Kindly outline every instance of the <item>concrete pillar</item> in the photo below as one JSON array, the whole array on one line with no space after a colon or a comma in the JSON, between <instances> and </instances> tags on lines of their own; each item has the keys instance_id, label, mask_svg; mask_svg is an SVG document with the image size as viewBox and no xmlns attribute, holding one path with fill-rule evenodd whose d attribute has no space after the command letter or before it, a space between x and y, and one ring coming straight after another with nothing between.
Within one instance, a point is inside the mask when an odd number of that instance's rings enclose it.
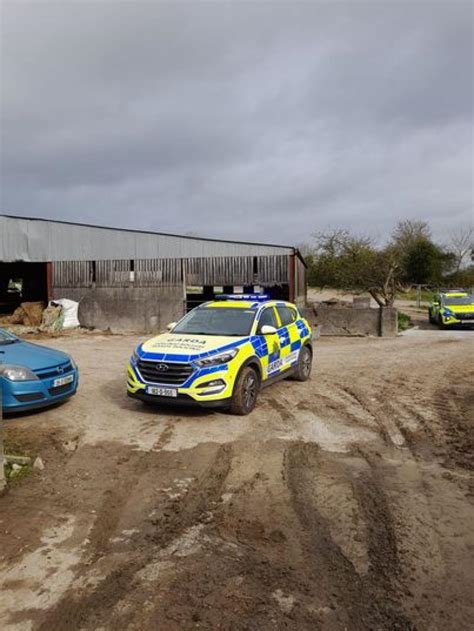
<instances>
[{"instance_id":1,"label":"concrete pillar","mask_svg":"<svg viewBox=\"0 0 474 631\"><path fill-rule=\"evenodd\" d=\"M389 337L396 336L398 332L398 323L397 310L393 307L389 307L385 306L379 308L379 335L382 337Z\"/></svg>"}]
</instances>

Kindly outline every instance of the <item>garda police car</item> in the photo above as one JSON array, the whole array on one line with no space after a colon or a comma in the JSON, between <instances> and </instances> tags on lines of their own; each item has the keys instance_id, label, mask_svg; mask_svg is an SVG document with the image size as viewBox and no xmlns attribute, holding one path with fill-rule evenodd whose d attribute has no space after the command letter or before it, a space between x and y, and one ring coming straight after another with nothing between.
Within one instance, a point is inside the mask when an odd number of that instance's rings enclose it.
<instances>
[{"instance_id":1,"label":"garda police car","mask_svg":"<svg viewBox=\"0 0 474 631\"><path fill-rule=\"evenodd\" d=\"M429 306L429 321L434 324L438 324L442 328L461 325L470 326L474 326L474 296L461 289L444 290L435 294Z\"/></svg>"},{"instance_id":2,"label":"garda police car","mask_svg":"<svg viewBox=\"0 0 474 631\"><path fill-rule=\"evenodd\" d=\"M311 372L313 353L311 327L293 304L276 300L269 300L267 296L257 294L222 295L192 310L177 323L168 326L169 332L155 337L137 347L128 364L127 394L147 402L168 403L196 403L204 407L228 407L233 414L246 415L254 408L260 388L290 375L298 381L307 381Z\"/></svg>"}]
</instances>

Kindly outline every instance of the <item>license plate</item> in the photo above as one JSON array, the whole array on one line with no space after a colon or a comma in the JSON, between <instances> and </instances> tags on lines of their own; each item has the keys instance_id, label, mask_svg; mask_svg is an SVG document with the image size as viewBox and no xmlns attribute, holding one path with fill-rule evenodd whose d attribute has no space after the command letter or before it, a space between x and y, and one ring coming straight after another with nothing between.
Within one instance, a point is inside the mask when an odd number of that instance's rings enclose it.
<instances>
[{"instance_id":1,"label":"license plate","mask_svg":"<svg viewBox=\"0 0 474 631\"><path fill-rule=\"evenodd\" d=\"M151 395L169 397L177 397L178 393L177 389L153 386L147 386L147 393Z\"/></svg>"},{"instance_id":2,"label":"license plate","mask_svg":"<svg viewBox=\"0 0 474 631\"><path fill-rule=\"evenodd\" d=\"M67 376L55 379L53 383L53 387L57 387L65 385L71 383L74 379L74 375L69 375Z\"/></svg>"}]
</instances>

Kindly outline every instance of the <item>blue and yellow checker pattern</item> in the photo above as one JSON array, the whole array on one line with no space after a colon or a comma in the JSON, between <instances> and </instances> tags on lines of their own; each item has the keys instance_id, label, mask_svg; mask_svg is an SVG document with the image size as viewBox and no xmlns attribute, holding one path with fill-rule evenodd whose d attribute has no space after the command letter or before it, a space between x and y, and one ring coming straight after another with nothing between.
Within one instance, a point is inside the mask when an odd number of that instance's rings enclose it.
<instances>
[{"instance_id":1,"label":"blue and yellow checker pattern","mask_svg":"<svg viewBox=\"0 0 474 631\"><path fill-rule=\"evenodd\" d=\"M435 295L429 306L429 322L439 324L442 328L463 325L474 326L474 296L470 296L466 291L451 291L449 292L441 292ZM459 304L452 300L458 298L466 298L465 304Z\"/></svg>"},{"instance_id":2,"label":"blue and yellow checker pattern","mask_svg":"<svg viewBox=\"0 0 474 631\"><path fill-rule=\"evenodd\" d=\"M169 383L160 383L159 375L151 381L144 374L143 366L148 366L149 362L162 362L173 370L175 366L184 366L186 375L181 383L172 386L177 392L178 397L190 399L201 404L230 401L237 378L242 367L250 364L257 368L262 383L277 378L297 365L302 345L312 345L312 332L309 323L292 303L274 300L262 301L228 299L211 302L203 306L207 309L219 309L227 307L255 310L255 315L250 334L242 337L169 333L159 335L138 346L127 366L127 390L129 395L139 398L157 386L169 387ZM272 309L276 333L268 335L259 334L260 317L267 309ZM291 322L282 322L281 311L291 316ZM218 361L217 365L203 366L202 360ZM225 353L236 354L229 358ZM223 361L218 360L222 355Z\"/></svg>"}]
</instances>

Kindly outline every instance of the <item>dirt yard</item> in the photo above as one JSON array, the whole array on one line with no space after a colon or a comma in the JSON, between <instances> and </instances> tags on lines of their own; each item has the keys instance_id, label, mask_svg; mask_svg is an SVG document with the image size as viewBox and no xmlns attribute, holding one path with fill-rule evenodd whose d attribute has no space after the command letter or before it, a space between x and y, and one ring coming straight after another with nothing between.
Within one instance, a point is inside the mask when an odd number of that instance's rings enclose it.
<instances>
[{"instance_id":1,"label":"dirt yard","mask_svg":"<svg viewBox=\"0 0 474 631\"><path fill-rule=\"evenodd\" d=\"M71 336L47 342L72 354L81 368L81 382L79 394L64 406L6 421L6 442L42 458L46 467L13 485L0 502L0 627L4 630L180 630L195 629L387 630L468 631L474 621L473 388L474 332L420 331L393 339L324 339L318 342L312 380L304 384L285 381L262 392L257 409L246 419L225 414L153 409L126 398L124 363L139 338L127 336Z\"/></svg>"}]
</instances>

